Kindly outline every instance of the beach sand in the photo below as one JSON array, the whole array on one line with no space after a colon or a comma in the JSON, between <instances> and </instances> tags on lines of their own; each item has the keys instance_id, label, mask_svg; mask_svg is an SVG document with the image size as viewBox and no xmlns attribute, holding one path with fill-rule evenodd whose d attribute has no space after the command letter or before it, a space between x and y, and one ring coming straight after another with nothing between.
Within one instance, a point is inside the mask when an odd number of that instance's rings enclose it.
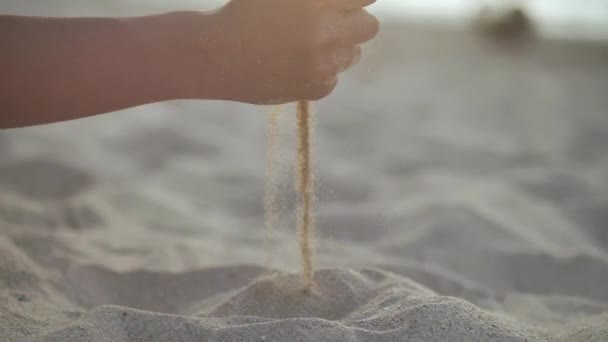
<instances>
[{"instance_id":1,"label":"beach sand","mask_svg":"<svg viewBox=\"0 0 608 342\"><path fill-rule=\"evenodd\" d=\"M263 212L266 111L271 109L224 102L181 101L144 106L90 119L0 133L0 341L380 341L503 341L608 342L608 81L608 50L606 46L544 41L515 52L488 46L474 34L439 30L401 23L385 23L380 38L367 47L363 62L343 77L335 94L315 105L317 121L314 144L318 194L315 289L310 295L301 291L294 207L295 108L283 107L280 150L282 223L270 236L265 232Z\"/></svg>"}]
</instances>

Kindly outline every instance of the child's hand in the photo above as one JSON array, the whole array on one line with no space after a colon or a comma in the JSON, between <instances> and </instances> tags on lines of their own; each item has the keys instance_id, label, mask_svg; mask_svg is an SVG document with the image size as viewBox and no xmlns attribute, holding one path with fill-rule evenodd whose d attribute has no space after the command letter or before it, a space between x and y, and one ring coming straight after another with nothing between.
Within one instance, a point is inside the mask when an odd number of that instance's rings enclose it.
<instances>
[{"instance_id":1,"label":"child's hand","mask_svg":"<svg viewBox=\"0 0 608 342\"><path fill-rule=\"evenodd\" d=\"M272 104L303 100L315 100L328 95L336 86L338 74L356 62L360 55L360 44L374 37L378 30L378 20L362 9L376 0L233 0L216 12L183 11L142 17L120 18L59 18L12 16L0 16L0 106L4 110L0 117L0 129L74 119L118 110L144 104L175 99L218 99L260 104Z\"/></svg>"},{"instance_id":2,"label":"child's hand","mask_svg":"<svg viewBox=\"0 0 608 342\"><path fill-rule=\"evenodd\" d=\"M362 8L376 0L233 0L224 7L207 18L205 28L201 33L200 52L193 55L208 64L205 70L214 72L214 78L204 74L199 77L216 82L212 85L204 85L202 89L215 89L220 91L217 98L259 104L269 104L290 102L296 100L315 100L326 96L336 87L338 74L356 63L361 53L360 44L371 39L377 34L379 25L376 18Z\"/></svg>"}]
</instances>

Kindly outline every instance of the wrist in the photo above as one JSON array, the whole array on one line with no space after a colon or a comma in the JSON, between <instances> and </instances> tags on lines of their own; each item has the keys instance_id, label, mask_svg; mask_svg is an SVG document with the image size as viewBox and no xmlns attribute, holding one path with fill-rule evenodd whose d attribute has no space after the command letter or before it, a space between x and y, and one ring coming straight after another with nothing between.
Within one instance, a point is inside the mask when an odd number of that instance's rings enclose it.
<instances>
[{"instance_id":1,"label":"wrist","mask_svg":"<svg viewBox=\"0 0 608 342\"><path fill-rule=\"evenodd\" d=\"M209 26L213 12L181 11L150 16L135 18L135 25L136 39L140 47L139 51L141 64L135 68L143 67L142 74L149 84L143 85L154 90L159 101L179 99L213 99L221 97L214 82L213 71L205 57L208 44Z\"/></svg>"},{"instance_id":2,"label":"wrist","mask_svg":"<svg viewBox=\"0 0 608 342\"><path fill-rule=\"evenodd\" d=\"M241 39L233 39L234 20L223 9L203 12L177 12L173 14L190 23L182 28L180 35L184 53L177 57L179 64L177 74L181 98L192 99L227 100L233 101L239 98L237 89L244 76L239 71L238 60L245 58Z\"/></svg>"}]
</instances>

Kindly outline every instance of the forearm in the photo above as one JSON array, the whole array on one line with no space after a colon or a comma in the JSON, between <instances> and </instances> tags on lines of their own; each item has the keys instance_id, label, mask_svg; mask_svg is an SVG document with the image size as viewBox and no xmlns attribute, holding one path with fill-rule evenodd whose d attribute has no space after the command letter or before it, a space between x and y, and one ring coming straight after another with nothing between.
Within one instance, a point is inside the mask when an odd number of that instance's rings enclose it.
<instances>
[{"instance_id":1,"label":"forearm","mask_svg":"<svg viewBox=\"0 0 608 342\"><path fill-rule=\"evenodd\" d=\"M330 0L319 2L275 0L232 0L213 13L192 11L168 13L154 16L127 18L48 18L0 16L0 128L17 127L79 118L149 103L174 99L216 99L258 104L276 104L302 100L315 100L327 96L336 87L338 74L346 70L358 60L361 50L359 45L374 37L378 31L378 20L362 8L375 0Z\"/></svg>"},{"instance_id":2,"label":"forearm","mask_svg":"<svg viewBox=\"0 0 608 342\"><path fill-rule=\"evenodd\" d=\"M0 128L24 126L73 119L159 101L189 97L193 88L201 85L189 83L186 68L180 55L187 51L186 45L194 43L185 41L192 38L192 32L178 32L177 30L190 31L198 28L175 24L179 16L202 15L191 13L174 13L156 16L133 18L47 18L0 16L0 124ZM204 94L204 90L198 89L197 95Z\"/></svg>"}]
</instances>

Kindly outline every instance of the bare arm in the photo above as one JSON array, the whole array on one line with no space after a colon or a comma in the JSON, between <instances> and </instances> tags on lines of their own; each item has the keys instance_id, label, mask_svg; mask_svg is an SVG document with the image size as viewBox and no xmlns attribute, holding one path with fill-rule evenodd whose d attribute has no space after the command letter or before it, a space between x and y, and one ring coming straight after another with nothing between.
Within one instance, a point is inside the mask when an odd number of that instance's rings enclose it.
<instances>
[{"instance_id":1,"label":"bare arm","mask_svg":"<svg viewBox=\"0 0 608 342\"><path fill-rule=\"evenodd\" d=\"M1 105L0 124L3 128L60 121L107 112L148 103L178 98L182 93L186 78L180 76L176 63L185 45L174 38L186 36L174 31L181 29L182 25L171 25L172 16L178 17L185 14L177 13L171 15L135 18L45 18L0 16L0 42L3 51L0 55L0 101Z\"/></svg>"},{"instance_id":2,"label":"bare arm","mask_svg":"<svg viewBox=\"0 0 608 342\"><path fill-rule=\"evenodd\" d=\"M311 5L317 3L291 0L232 0L227 6L215 12L176 12L144 17L116 18L57 18L0 16L0 128L18 127L73 119L170 99L218 99L260 104L291 102L297 99L318 99L330 93L336 85L337 74L351 66L358 59L360 52L358 44L372 38L377 33L377 20L360 8L374 0L335 0L324 2L325 6Z\"/></svg>"}]
</instances>

